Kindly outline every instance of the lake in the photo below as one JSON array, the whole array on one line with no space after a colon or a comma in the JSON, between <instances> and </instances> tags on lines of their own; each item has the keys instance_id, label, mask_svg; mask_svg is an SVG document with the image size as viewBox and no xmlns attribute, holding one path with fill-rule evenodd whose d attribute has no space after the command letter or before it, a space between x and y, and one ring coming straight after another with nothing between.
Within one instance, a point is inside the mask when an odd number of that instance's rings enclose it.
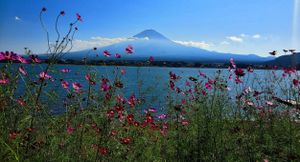
<instances>
[{"instance_id":1,"label":"lake","mask_svg":"<svg viewBox=\"0 0 300 162\"><path fill-rule=\"evenodd\" d=\"M230 73L228 69L202 68L181 68L159 67L132 67L98 66L68 65L55 65L52 69L56 69L48 74L57 80L49 83L46 87L49 91L54 91L59 95L58 102L53 107L53 113L59 113L63 111L62 105L62 101L67 94L65 89L61 88L60 78L69 82L71 87L71 83L76 81L82 84L85 91L88 87L88 83L85 79L85 76L89 70L97 74L98 78L101 76L107 77L112 82L116 76L116 75L120 77L124 86L119 92L128 98L132 94L145 99L145 106L164 107L166 102L165 98L168 94L169 90L168 86L169 84L169 72L172 72L178 75L182 78L175 84L181 88L185 87L186 82L191 75L200 81L207 82L207 80L199 75L199 71L206 74L209 78L213 79L216 75L216 71L220 70L222 77L228 80L228 85L229 93L232 98L235 98L236 94L236 87L240 90L249 87L258 90L263 89L274 84L274 93L282 96L282 92L280 92L279 85L274 83L274 76L271 70L256 70L252 73L248 73L242 78L243 84L235 86L235 82L228 79ZM25 65L24 67L31 76L37 76L45 67L45 65ZM99 78L96 82L97 84L94 88L95 91L100 91L99 83L101 82ZM61 73L60 70L66 68L70 69L71 73ZM277 76L282 76L282 70L274 71ZM126 75L121 75L120 70L126 70ZM22 95L23 91L20 87L17 94ZM18 68L18 64L12 65ZM281 81L284 85L286 81ZM46 95L41 97L45 99ZM0 64L2 66L5 64Z\"/></svg>"}]
</instances>

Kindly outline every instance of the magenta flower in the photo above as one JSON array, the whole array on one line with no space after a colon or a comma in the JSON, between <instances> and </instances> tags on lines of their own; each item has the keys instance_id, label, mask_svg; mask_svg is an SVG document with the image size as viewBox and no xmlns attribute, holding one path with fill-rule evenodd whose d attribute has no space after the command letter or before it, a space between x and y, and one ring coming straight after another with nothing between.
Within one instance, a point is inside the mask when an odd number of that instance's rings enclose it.
<instances>
[{"instance_id":1,"label":"magenta flower","mask_svg":"<svg viewBox=\"0 0 300 162\"><path fill-rule=\"evenodd\" d=\"M148 107L148 112L154 113L158 111L156 110L158 109L151 107L149 109Z\"/></svg>"},{"instance_id":2,"label":"magenta flower","mask_svg":"<svg viewBox=\"0 0 300 162\"><path fill-rule=\"evenodd\" d=\"M138 100L136 99L134 94L132 94L129 98L127 102L131 107L132 108L137 104Z\"/></svg>"},{"instance_id":3,"label":"magenta flower","mask_svg":"<svg viewBox=\"0 0 300 162\"><path fill-rule=\"evenodd\" d=\"M83 21L81 15L78 13L76 13L76 16L77 20L82 22Z\"/></svg>"},{"instance_id":4,"label":"magenta flower","mask_svg":"<svg viewBox=\"0 0 300 162\"><path fill-rule=\"evenodd\" d=\"M87 74L85 77L85 78L89 83L91 85L95 85L96 83L96 82L92 80L90 74Z\"/></svg>"},{"instance_id":5,"label":"magenta flower","mask_svg":"<svg viewBox=\"0 0 300 162\"><path fill-rule=\"evenodd\" d=\"M191 87L191 85L189 81L186 81L185 85L189 87Z\"/></svg>"},{"instance_id":6,"label":"magenta flower","mask_svg":"<svg viewBox=\"0 0 300 162\"><path fill-rule=\"evenodd\" d=\"M75 128L69 126L67 129L67 132L69 135L74 133L75 129Z\"/></svg>"},{"instance_id":7,"label":"magenta flower","mask_svg":"<svg viewBox=\"0 0 300 162\"><path fill-rule=\"evenodd\" d=\"M269 106L273 106L273 103L269 101L266 101L266 104Z\"/></svg>"},{"instance_id":8,"label":"magenta flower","mask_svg":"<svg viewBox=\"0 0 300 162\"><path fill-rule=\"evenodd\" d=\"M104 56L106 57L110 57L112 55L108 52L110 51L105 50L103 53Z\"/></svg>"},{"instance_id":9,"label":"magenta flower","mask_svg":"<svg viewBox=\"0 0 300 162\"><path fill-rule=\"evenodd\" d=\"M167 116L167 114L160 114L156 116L158 117L156 118L161 119L165 119Z\"/></svg>"},{"instance_id":10,"label":"magenta flower","mask_svg":"<svg viewBox=\"0 0 300 162\"><path fill-rule=\"evenodd\" d=\"M199 70L199 75L205 78L208 77L206 75Z\"/></svg>"},{"instance_id":11,"label":"magenta flower","mask_svg":"<svg viewBox=\"0 0 300 162\"><path fill-rule=\"evenodd\" d=\"M41 63L42 62L38 57L37 55L30 55L29 58L30 58L32 62L37 63Z\"/></svg>"},{"instance_id":12,"label":"magenta flower","mask_svg":"<svg viewBox=\"0 0 300 162\"><path fill-rule=\"evenodd\" d=\"M0 84L8 84L9 83L9 79L7 78L3 79L0 79Z\"/></svg>"},{"instance_id":13,"label":"magenta flower","mask_svg":"<svg viewBox=\"0 0 300 162\"><path fill-rule=\"evenodd\" d=\"M132 46L130 45L128 45L125 50L127 54L132 54L134 51Z\"/></svg>"},{"instance_id":14,"label":"magenta flower","mask_svg":"<svg viewBox=\"0 0 300 162\"><path fill-rule=\"evenodd\" d=\"M52 77L45 72L43 71L39 74L40 80L51 79Z\"/></svg>"},{"instance_id":15,"label":"magenta flower","mask_svg":"<svg viewBox=\"0 0 300 162\"><path fill-rule=\"evenodd\" d=\"M206 89L211 90L212 88L212 84L210 82L206 82L205 85Z\"/></svg>"},{"instance_id":16,"label":"magenta flower","mask_svg":"<svg viewBox=\"0 0 300 162\"><path fill-rule=\"evenodd\" d=\"M299 80L295 79L293 79L293 84L294 86L298 86L299 84Z\"/></svg>"},{"instance_id":17,"label":"magenta flower","mask_svg":"<svg viewBox=\"0 0 300 162\"><path fill-rule=\"evenodd\" d=\"M115 58L121 58L121 55L117 53L115 54Z\"/></svg>"},{"instance_id":18,"label":"magenta flower","mask_svg":"<svg viewBox=\"0 0 300 162\"><path fill-rule=\"evenodd\" d=\"M64 89L67 89L69 87L69 83L67 81L63 80L62 82L61 80L61 84Z\"/></svg>"},{"instance_id":19,"label":"magenta flower","mask_svg":"<svg viewBox=\"0 0 300 162\"><path fill-rule=\"evenodd\" d=\"M24 64L27 64L28 62L26 59L21 56L18 55L17 58L17 60Z\"/></svg>"},{"instance_id":20,"label":"magenta flower","mask_svg":"<svg viewBox=\"0 0 300 162\"><path fill-rule=\"evenodd\" d=\"M15 53L11 51L12 52L7 51L5 52L1 52L0 55L0 62L1 60L14 61L18 59L18 55Z\"/></svg>"},{"instance_id":21,"label":"magenta flower","mask_svg":"<svg viewBox=\"0 0 300 162\"><path fill-rule=\"evenodd\" d=\"M111 87L108 83L109 81L107 78L103 78L101 81L101 90L105 92L106 92L111 89Z\"/></svg>"},{"instance_id":22,"label":"magenta flower","mask_svg":"<svg viewBox=\"0 0 300 162\"><path fill-rule=\"evenodd\" d=\"M243 83L242 80L241 81L239 77L236 77L235 80L236 84Z\"/></svg>"},{"instance_id":23,"label":"magenta flower","mask_svg":"<svg viewBox=\"0 0 300 162\"><path fill-rule=\"evenodd\" d=\"M72 71L69 69L62 69L61 72L64 73L68 73Z\"/></svg>"},{"instance_id":24,"label":"magenta flower","mask_svg":"<svg viewBox=\"0 0 300 162\"><path fill-rule=\"evenodd\" d=\"M169 76L171 80L175 80L179 78L180 77L176 76L176 74L172 72L169 72Z\"/></svg>"},{"instance_id":25,"label":"magenta flower","mask_svg":"<svg viewBox=\"0 0 300 162\"><path fill-rule=\"evenodd\" d=\"M121 69L121 74L124 75L126 74L126 70L125 69Z\"/></svg>"},{"instance_id":26,"label":"magenta flower","mask_svg":"<svg viewBox=\"0 0 300 162\"><path fill-rule=\"evenodd\" d=\"M231 57L230 62L233 68L236 68L236 65L233 58L232 59Z\"/></svg>"},{"instance_id":27,"label":"magenta flower","mask_svg":"<svg viewBox=\"0 0 300 162\"><path fill-rule=\"evenodd\" d=\"M22 99L21 98L17 99L17 103L21 106L23 107L26 106L26 102Z\"/></svg>"},{"instance_id":28,"label":"magenta flower","mask_svg":"<svg viewBox=\"0 0 300 162\"><path fill-rule=\"evenodd\" d=\"M169 82L171 90L175 90L175 83L174 82L170 80Z\"/></svg>"},{"instance_id":29,"label":"magenta flower","mask_svg":"<svg viewBox=\"0 0 300 162\"><path fill-rule=\"evenodd\" d=\"M75 82L73 83L72 84L72 85L76 92L80 93L81 91L82 85L80 83L76 82Z\"/></svg>"},{"instance_id":30,"label":"magenta flower","mask_svg":"<svg viewBox=\"0 0 300 162\"><path fill-rule=\"evenodd\" d=\"M21 74L26 75L27 75L27 73L24 68L23 66L20 66L18 69Z\"/></svg>"},{"instance_id":31,"label":"magenta flower","mask_svg":"<svg viewBox=\"0 0 300 162\"><path fill-rule=\"evenodd\" d=\"M237 77L241 77L245 75L244 70L240 68L237 68L235 71L235 73Z\"/></svg>"},{"instance_id":32,"label":"magenta flower","mask_svg":"<svg viewBox=\"0 0 300 162\"><path fill-rule=\"evenodd\" d=\"M188 125L189 123L189 122L185 120L180 123L183 125Z\"/></svg>"},{"instance_id":33,"label":"magenta flower","mask_svg":"<svg viewBox=\"0 0 300 162\"><path fill-rule=\"evenodd\" d=\"M150 62L153 62L154 61L154 57L152 56L150 56L149 59Z\"/></svg>"}]
</instances>

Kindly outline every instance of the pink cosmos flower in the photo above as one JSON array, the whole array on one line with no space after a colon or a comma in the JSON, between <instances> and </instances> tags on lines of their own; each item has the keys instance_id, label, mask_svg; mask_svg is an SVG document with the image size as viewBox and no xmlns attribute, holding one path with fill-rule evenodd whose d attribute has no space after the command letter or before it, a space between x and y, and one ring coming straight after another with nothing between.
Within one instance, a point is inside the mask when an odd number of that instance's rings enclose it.
<instances>
[{"instance_id":1,"label":"pink cosmos flower","mask_svg":"<svg viewBox=\"0 0 300 162\"><path fill-rule=\"evenodd\" d=\"M27 75L27 73L24 68L23 66L20 66L18 69L21 74L26 75Z\"/></svg>"},{"instance_id":2,"label":"pink cosmos flower","mask_svg":"<svg viewBox=\"0 0 300 162\"><path fill-rule=\"evenodd\" d=\"M130 45L128 45L125 50L127 54L132 54L133 52L133 47Z\"/></svg>"},{"instance_id":3,"label":"pink cosmos flower","mask_svg":"<svg viewBox=\"0 0 300 162\"><path fill-rule=\"evenodd\" d=\"M205 85L206 89L211 90L212 88L212 84L210 82L206 82Z\"/></svg>"},{"instance_id":4,"label":"pink cosmos flower","mask_svg":"<svg viewBox=\"0 0 300 162\"><path fill-rule=\"evenodd\" d=\"M167 114L160 114L156 116L158 117L156 118L161 119L165 119L167 116Z\"/></svg>"},{"instance_id":5,"label":"pink cosmos flower","mask_svg":"<svg viewBox=\"0 0 300 162\"><path fill-rule=\"evenodd\" d=\"M170 80L169 82L171 90L175 90L175 83L174 82Z\"/></svg>"},{"instance_id":6,"label":"pink cosmos flower","mask_svg":"<svg viewBox=\"0 0 300 162\"><path fill-rule=\"evenodd\" d=\"M129 98L127 102L131 107L132 108L135 106L138 101L135 97L135 96L133 93Z\"/></svg>"},{"instance_id":7,"label":"pink cosmos flower","mask_svg":"<svg viewBox=\"0 0 300 162\"><path fill-rule=\"evenodd\" d=\"M126 70L125 69L121 69L121 74L124 75L126 74Z\"/></svg>"},{"instance_id":8,"label":"pink cosmos flower","mask_svg":"<svg viewBox=\"0 0 300 162\"><path fill-rule=\"evenodd\" d=\"M204 90L202 90L202 93L205 97L207 94L208 93Z\"/></svg>"},{"instance_id":9,"label":"pink cosmos flower","mask_svg":"<svg viewBox=\"0 0 300 162\"><path fill-rule=\"evenodd\" d=\"M148 110L148 112L154 113L157 112L157 109L152 107L151 106Z\"/></svg>"},{"instance_id":10,"label":"pink cosmos flower","mask_svg":"<svg viewBox=\"0 0 300 162\"><path fill-rule=\"evenodd\" d=\"M17 98L17 103L21 106L25 106L26 104L26 103L23 99L19 98L18 100Z\"/></svg>"},{"instance_id":11,"label":"pink cosmos flower","mask_svg":"<svg viewBox=\"0 0 300 162\"><path fill-rule=\"evenodd\" d=\"M293 79L293 84L294 86L298 86L299 84L299 80L295 79Z\"/></svg>"},{"instance_id":12,"label":"pink cosmos flower","mask_svg":"<svg viewBox=\"0 0 300 162\"><path fill-rule=\"evenodd\" d=\"M187 80L185 85L189 87L191 87L191 85L189 81L188 82Z\"/></svg>"},{"instance_id":13,"label":"pink cosmos flower","mask_svg":"<svg viewBox=\"0 0 300 162\"><path fill-rule=\"evenodd\" d=\"M67 89L69 87L69 83L67 81L63 80L62 82L61 80L61 84L64 89Z\"/></svg>"},{"instance_id":14,"label":"pink cosmos flower","mask_svg":"<svg viewBox=\"0 0 300 162\"><path fill-rule=\"evenodd\" d=\"M30 55L29 58L30 58L32 62L37 63L41 63L42 62L38 57L38 55Z\"/></svg>"},{"instance_id":15,"label":"pink cosmos flower","mask_svg":"<svg viewBox=\"0 0 300 162\"><path fill-rule=\"evenodd\" d=\"M108 83L110 81L106 78L103 78L101 81L101 90L105 92L111 89L111 88Z\"/></svg>"},{"instance_id":16,"label":"pink cosmos flower","mask_svg":"<svg viewBox=\"0 0 300 162\"><path fill-rule=\"evenodd\" d=\"M71 70L66 68L67 69L62 69L61 72L63 73L67 73L71 72Z\"/></svg>"},{"instance_id":17,"label":"pink cosmos flower","mask_svg":"<svg viewBox=\"0 0 300 162\"><path fill-rule=\"evenodd\" d=\"M150 56L149 59L150 62L153 62L154 61L154 57L152 56Z\"/></svg>"},{"instance_id":18,"label":"pink cosmos flower","mask_svg":"<svg viewBox=\"0 0 300 162\"><path fill-rule=\"evenodd\" d=\"M235 73L237 77L241 77L245 75L244 70L240 68L237 68L235 71Z\"/></svg>"},{"instance_id":19,"label":"pink cosmos flower","mask_svg":"<svg viewBox=\"0 0 300 162\"><path fill-rule=\"evenodd\" d=\"M24 64L27 64L28 62L26 59L21 56L18 55L17 58L17 60Z\"/></svg>"},{"instance_id":20,"label":"pink cosmos flower","mask_svg":"<svg viewBox=\"0 0 300 162\"><path fill-rule=\"evenodd\" d=\"M75 128L69 126L67 129L67 132L69 135L74 133L75 129Z\"/></svg>"},{"instance_id":21,"label":"pink cosmos flower","mask_svg":"<svg viewBox=\"0 0 300 162\"><path fill-rule=\"evenodd\" d=\"M117 53L115 54L115 58L121 58L121 55Z\"/></svg>"},{"instance_id":22,"label":"pink cosmos flower","mask_svg":"<svg viewBox=\"0 0 300 162\"><path fill-rule=\"evenodd\" d=\"M269 106L273 106L273 103L269 101L266 101L266 104Z\"/></svg>"},{"instance_id":23,"label":"pink cosmos flower","mask_svg":"<svg viewBox=\"0 0 300 162\"><path fill-rule=\"evenodd\" d=\"M108 52L110 51L105 50L103 53L104 56L106 57L110 57L112 55Z\"/></svg>"},{"instance_id":24,"label":"pink cosmos flower","mask_svg":"<svg viewBox=\"0 0 300 162\"><path fill-rule=\"evenodd\" d=\"M178 79L178 75L177 77L176 74L172 72L169 72L169 76L171 80L175 80Z\"/></svg>"},{"instance_id":25,"label":"pink cosmos flower","mask_svg":"<svg viewBox=\"0 0 300 162\"><path fill-rule=\"evenodd\" d=\"M233 58L232 59L231 57L230 62L233 68L236 68L236 65Z\"/></svg>"},{"instance_id":26,"label":"pink cosmos flower","mask_svg":"<svg viewBox=\"0 0 300 162\"><path fill-rule=\"evenodd\" d=\"M189 122L185 120L180 123L183 125L188 125L189 123Z\"/></svg>"},{"instance_id":27,"label":"pink cosmos flower","mask_svg":"<svg viewBox=\"0 0 300 162\"><path fill-rule=\"evenodd\" d=\"M0 62L1 60L14 61L18 59L18 55L15 53L11 51L12 52L7 51L5 52L0 52Z\"/></svg>"},{"instance_id":28,"label":"pink cosmos flower","mask_svg":"<svg viewBox=\"0 0 300 162\"><path fill-rule=\"evenodd\" d=\"M205 78L208 77L206 75L199 70L198 73L199 71L199 75Z\"/></svg>"},{"instance_id":29,"label":"pink cosmos flower","mask_svg":"<svg viewBox=\"0 0 300 162\"><path fill-rule=\"evenodd\" d=\"M45 72L43 71L39 74L40 80L51 79L52 77Z\"/></svg>"},{"instance_id":30,"label":"pink cosmos flower","mask_svg":"<svg viewBox=\"0 0 300 162\"><path fill-rule=\"evenodd\" d=\"M117 104L118 103L123 103L125 100L123 96L120 96L119 93L116 97Z\"/></svg>"},{"instance_id":31,"label":"pink cosmos flower","mask_svg":"<svg viewBox=\"0 0 300 162\"><path fill-rule=\"evenodd\" d=\"M76 82L72 83L72 85L75 90L75 91L79 93L81 91L82 85L80 83Z\"/></svg>"},{"instance_id":32,"label":"pink cosmos flower","mask_svg":"<svg viewBox=\"0 0 300 162\"><path fill-rule=\"evenodd\" d=\"M9 79L7 78L3 79L0 79L0 84L8 84L9 83Z\"/></svg>"},{"instance_id":33,"label":"pink cosmos flower","mask_svg":"<svg viewBox=\"0 0 300 162\"><path fill-rule=\"evenodd\" d=\"M76 13L76 16L77 20L82 22L83 21L81 15L78 13Z\"/></svg>"},{"instance_id":34,"label":"pink cosmos flower","mask_svg":"<svg viewBox=\"0 0 300 162\"><path fill-rule=\"evenodd\" d=\"M95 85L96 83L96 82L92 80L90 74L87 74L85 77L85 78L89 83L91 85Z\"/></svg>"},{"instance_id":35,"label":"pink cosmos flower","mask_svg":"<svg viewBox=\"0 0 300 162\"><path fill-rule=\"evenodd\" d=\"M243 81L239 79L241 78L237 77L235 79L236 84L243 83Z\"/></svg>"}]
</instances>

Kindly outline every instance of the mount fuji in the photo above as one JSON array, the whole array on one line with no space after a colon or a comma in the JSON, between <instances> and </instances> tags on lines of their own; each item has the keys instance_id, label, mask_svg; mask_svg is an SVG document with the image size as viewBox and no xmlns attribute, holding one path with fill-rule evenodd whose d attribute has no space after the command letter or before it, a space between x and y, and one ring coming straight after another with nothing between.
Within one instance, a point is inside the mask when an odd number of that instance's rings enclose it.
<instances>
[{"instance_id":1,"label":"mount fuji","mask_svg":"<svg viewBox=\"0 0 300 162\"><path fill-rule=\"evenodd\" d=\"M150 30L145 30L135 35L127 41L122 42L103 47L97 48L97 51L99 54L98 58L95 54L89 54L88 59L91 60L100 60L107 59L112 60L114 59L113 54L118 53L122 55L121 60L148 60L149 56L153 56L156 61L185 61L207 63L221 63L228 62L229 58L234 58L237 62L250 63L259 63L269 61L275 59L271 57L261 57L254 54L245 55L228 53L224 53L206 50L194 47L185 46L174 42L158 32L152 29L148 29ZM69 53L70 54L65 55L64 59L72 59L77 60L86 57L89 50L78 51ZM134 53L130 55L125 54L125 48L129 45L133 46L134 50ZM105 58L102 53L106 50L108 51L113 55L109 58Z\"/></svg>"}]
</instances>

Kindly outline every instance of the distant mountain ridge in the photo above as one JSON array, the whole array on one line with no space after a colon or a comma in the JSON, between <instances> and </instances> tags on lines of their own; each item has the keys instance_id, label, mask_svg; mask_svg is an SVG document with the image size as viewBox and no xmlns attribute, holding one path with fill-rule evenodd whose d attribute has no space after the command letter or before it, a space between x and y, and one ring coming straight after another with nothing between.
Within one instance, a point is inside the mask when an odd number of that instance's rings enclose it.
<instances>
[{"instance_id":1,"label":"distant mountain ridge","mask_svg":"<svg viewBox=\"0 0 300 162\"><path fill-rule=\"evenodd\" d=\"M206 63L221 63L228 62L230 58L234 58L237 62L254 63L260 63L268 61L275 59L271 57L261 57L254 54L244 55L227 53L223 53L212 51L210 51L194 47L185 46L174 42L169 39L160 33L152 29L148 29L141 32L132 37L137 39L132 39L127 41L118 43L103 47L98 48L97 51L100 52L99 57L96 57L96 55L90 55L87 57L91 60L110 59L114 59L112 55L111 58L105 58L102 54L103 51L108 50L112 54L118 53L122 55L121 59L126 60L148 60L149 56L153 56L157 61L188 61ZM85 57L89 50L84 50L80 51L72 52L64 57L66 59L81 59ZM133 45L135 53L131 55L126 55L124 50L128 45Z\"/></svg>"},{"instance_id":2,"label":"distant mountain ridge","mask_svg":"<svg viewBox=\"0 0 300 162\"><path fill-rule=\"evenodd\" d=\"M265 62L266 65L277 66L281 67L294 66L299 66L300 64L300 52L297 53L289 55L284 55L276 58L276 59Z\"/></svg>"}]
</instances>

